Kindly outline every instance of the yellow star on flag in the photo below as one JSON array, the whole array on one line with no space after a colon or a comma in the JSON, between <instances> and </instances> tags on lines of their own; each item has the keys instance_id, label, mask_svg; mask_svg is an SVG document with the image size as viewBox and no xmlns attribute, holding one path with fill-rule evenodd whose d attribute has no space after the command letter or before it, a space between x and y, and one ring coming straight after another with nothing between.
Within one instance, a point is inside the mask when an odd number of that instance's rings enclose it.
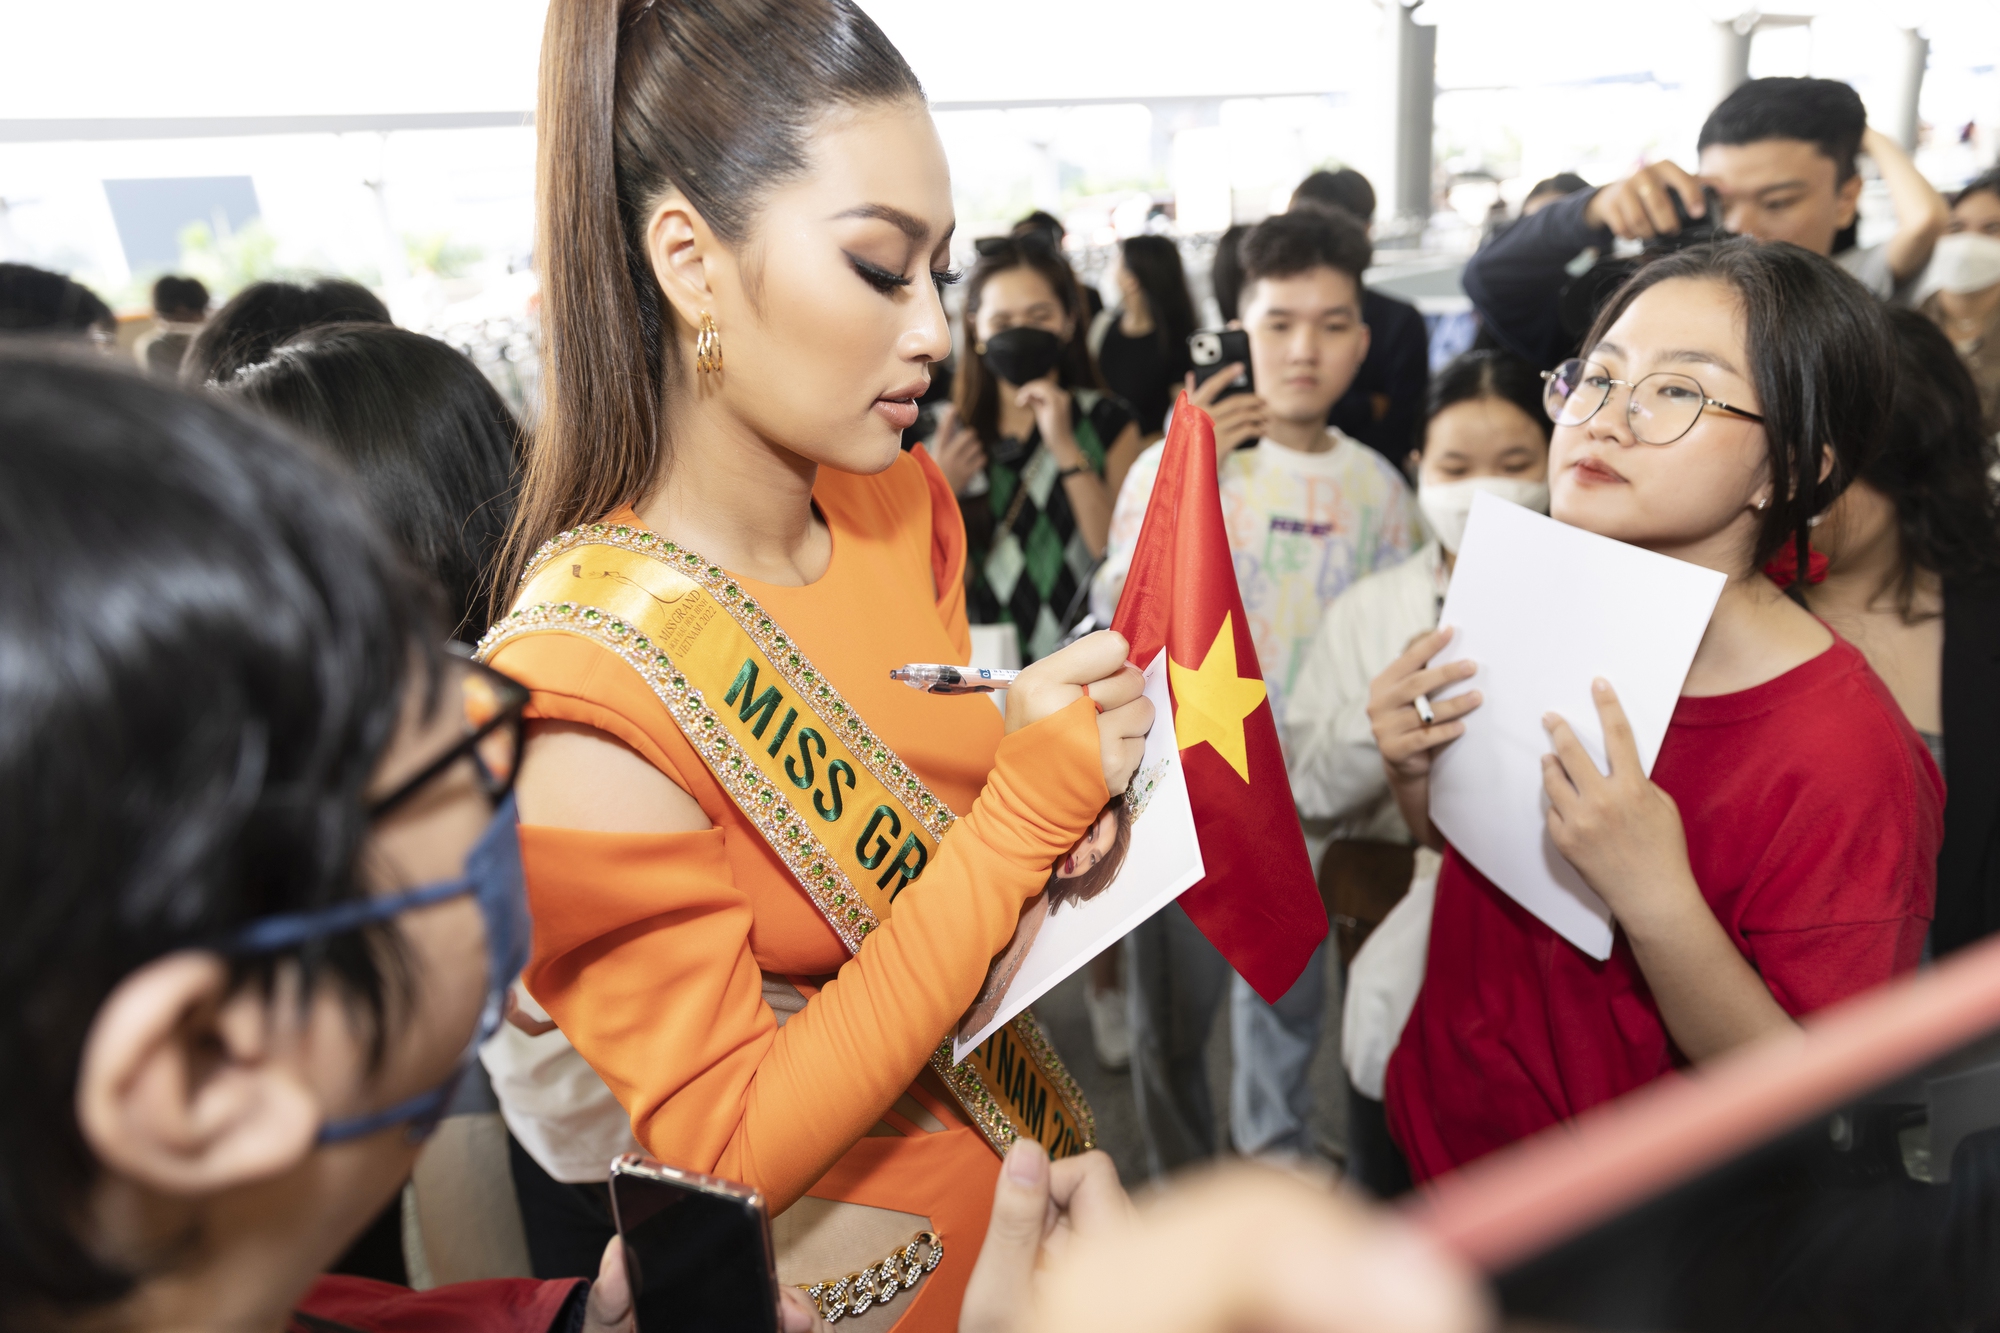
<instances>
[{"instance_id":1,"label":"yellow star on flag","mask_svg":"<svg viewBox=\"0 0 2000 1333\"><path fill-rule=\"evenodd\" d=\"M1244 721L1266 697L1266 684L1260 679L1238 677L1231 613L1227 613L1199 668L1187 667L1169 657L1169 673L1176 704L1174 723L1178 747L1185 751L1205 741L1248 783L1249 779Z\"/></svg>"}]
</instances>

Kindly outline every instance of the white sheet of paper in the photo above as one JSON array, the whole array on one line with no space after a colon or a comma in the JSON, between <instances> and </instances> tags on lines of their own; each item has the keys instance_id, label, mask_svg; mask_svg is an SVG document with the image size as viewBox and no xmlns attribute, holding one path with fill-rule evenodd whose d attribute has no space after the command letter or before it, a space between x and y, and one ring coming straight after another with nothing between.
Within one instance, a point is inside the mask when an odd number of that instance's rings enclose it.
<instances>
[{"instance_id":1,"label":"white sheet of paper","mask_svg":"<svg viewBox=\"0 0 2000 1333\"><path fill-rule=\"evenodd\" d=\"M1632 726L1644 769L1651 773L1689 667L1725 582L1723 574L1569 526L1485 493L1475 499L1439 624L1455 628L1454 637L1431 665L1471 658L1479 667L1473 679L1438 694L1439 700L1477 687L1485 701L1467 717L1465 734L1440 751L1430 774L1430 818L1473 867L1593 959L1607 958L1613 941L1610 911L1553 844L1547 832L1540 760L1553 749L1540 719L1549 711L1565 718L1602 772L1609 768L1590 682L1599 675L1611 683Z\"/></svg>"},{"instance_id":2,"label":"white sheet of paper","mask_svg":"<svg viewBox=\"0 0 2000 1333\"><path fill-rule=\"evenodd\" d=\"M1147 737L1144 757L1131 789L1142 801L1124 867L1106 890L1089 902L1066 904L1045 917L994 1016L969 1035L955 1034L953 1060L961 1061L1003 1024L1204 877L1205 872L1173 726L1164 649L1146 669L1144 693L1155 705L1155 721Z\"/></svg>"}]
</instances>

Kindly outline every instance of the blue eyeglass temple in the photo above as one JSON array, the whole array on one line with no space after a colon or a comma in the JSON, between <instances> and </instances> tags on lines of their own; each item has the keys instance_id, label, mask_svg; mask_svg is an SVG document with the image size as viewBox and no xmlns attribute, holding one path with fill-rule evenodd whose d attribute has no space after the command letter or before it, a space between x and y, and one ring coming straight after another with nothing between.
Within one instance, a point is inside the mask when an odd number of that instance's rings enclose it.
<instances>
[{"instance_id":1,"label":"blue eyeglass temple","mask_svg":"<svg viewBox=\"0 0 2000 1333\"><path fill-rule=\"evenodd\" d=\"M280 951L313 940L384 921L402 913L476 892L477 884L469 875L381 898L354 901L317 911L286 914L262 919L242 930L227 946L231 953L256 954ZM363 1138L398 1125L407 1125L413 1141L426 1139L441 1119L470 1064L462 1060L445 1082L388 1107L363 1115L326 1122L317 1138L322 1145Z\"/></svg>"},{"instance_id":2,"label":"blue eyeglass temple","mask_svg":"<svg viewBox=\"0 0 2000 1333\"><path fill-rule=\"evenodd\" d=\"M383 897L352 901L321 910L277 915L256 921L234 936L227 946L228 953L255 954L280 951L316 939L385 921L402 913L476 892L477 885L471 877L466 876Z\"/></svg>"},{"instance_id":3,"label":"blue eyeglass temple","mask_svg":"<svg viewBox=\"0 0 2000 1333\"><path fill-rule=\"evenodd\" d=\"M511 929L505 910L495 911L483 890L482 871L492 871L495 851L503 845L515 896L519 891L518 845L512 843L517 817L511 793L499 805L487 830L468 857L467 874L388 896L340 903L326 908L267 917L248 924L220 945L223 952L240 956L280 952L314 940L382 922L406 912L465 896L478 897L488 933L489 992L478 1030L451 1074L435 1087L375 1112L325 1122L317 1139L323 1144L361 1138L397 1125L407 1125L412 1140L426 1139L442 1118L476 1054L477 1046L498 1024L506 982L526 962L526 931Z\"/></svg>"},{"instance_id":4,"label":"blue eyeglass temple","mask_svg":"<svg viewBox=\"0 0 2000 1333\"><path fill-rule=\"evenodd\" d=\"M470 1064L463 1061L445 1082L427 1091L376 1112L325 1123L318 1136L318 1143L331 1144L366 1137L385 1129L408 1124L411 1140L420 1142L434 1132Z\"/></svg>"}]
</instances>

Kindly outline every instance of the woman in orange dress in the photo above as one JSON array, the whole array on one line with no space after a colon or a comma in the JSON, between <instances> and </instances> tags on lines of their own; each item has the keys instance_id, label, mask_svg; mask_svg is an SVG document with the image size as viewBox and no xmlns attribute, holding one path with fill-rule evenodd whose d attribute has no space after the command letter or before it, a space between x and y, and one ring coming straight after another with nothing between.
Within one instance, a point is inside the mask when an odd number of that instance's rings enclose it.
<instances>
[{"instance_id":1,"label":"woman in orange dress","mask_svg":"<svg viewBox=\"0 0 2000 1333\"><path fill-rule=\"evenodd\" d=\"M953 495L927 456L898 446L950 336L940 298L953 218L945 158L915 80L894 48L850 0L554 0L546 24L537 125L545 351L542 410L511 547L510 614L484 642L487 656L534 691L520 790L524 860L537 937L524 985L618 1097L640 1142L661 1160L752 1184L770 1201L784 1282L833 1281L900 1248L917 1231L936 1233L944 1259L914 1290L864 1314L862 1327L950 1329L985 1226L999 1160L979 1125L926 1063L972 1001L1023 907L1136 768L1152 713L1117 635L1094 635L1024 672L1001 715L986 698L920 695L888 679L904 661L965 661L964 540ZM908 785L909 837L886 795L855 840L872 778ZM745 659L739 676L706 680L695 665L714 634ZM799 695L762 755L782 687Z\"/></svg>"}]
</instances>

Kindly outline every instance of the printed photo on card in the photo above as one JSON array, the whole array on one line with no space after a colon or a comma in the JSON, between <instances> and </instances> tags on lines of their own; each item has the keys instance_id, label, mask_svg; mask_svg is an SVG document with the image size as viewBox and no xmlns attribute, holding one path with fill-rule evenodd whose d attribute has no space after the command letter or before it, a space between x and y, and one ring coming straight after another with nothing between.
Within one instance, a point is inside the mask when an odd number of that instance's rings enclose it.
<instances>
[{"instance_id":1,"label":"printed photo on card","mask_svg":"<svg viewBox=\"0 0 2000 1333\"><path fill-rule=\"evenodd\" d=\"M1144 758L1128 789L1110 802L1084 837L1053 867L1042 891L1025 904L1014 935L993 961L980 994L959 1024L952 1059L961 1061L1003 1024L1204 877L1205 873L1172 722L1164 650L1145 671L1145 695L1154 703L1156 720L1147 738Z\"/></svg>"}]
</instances>

